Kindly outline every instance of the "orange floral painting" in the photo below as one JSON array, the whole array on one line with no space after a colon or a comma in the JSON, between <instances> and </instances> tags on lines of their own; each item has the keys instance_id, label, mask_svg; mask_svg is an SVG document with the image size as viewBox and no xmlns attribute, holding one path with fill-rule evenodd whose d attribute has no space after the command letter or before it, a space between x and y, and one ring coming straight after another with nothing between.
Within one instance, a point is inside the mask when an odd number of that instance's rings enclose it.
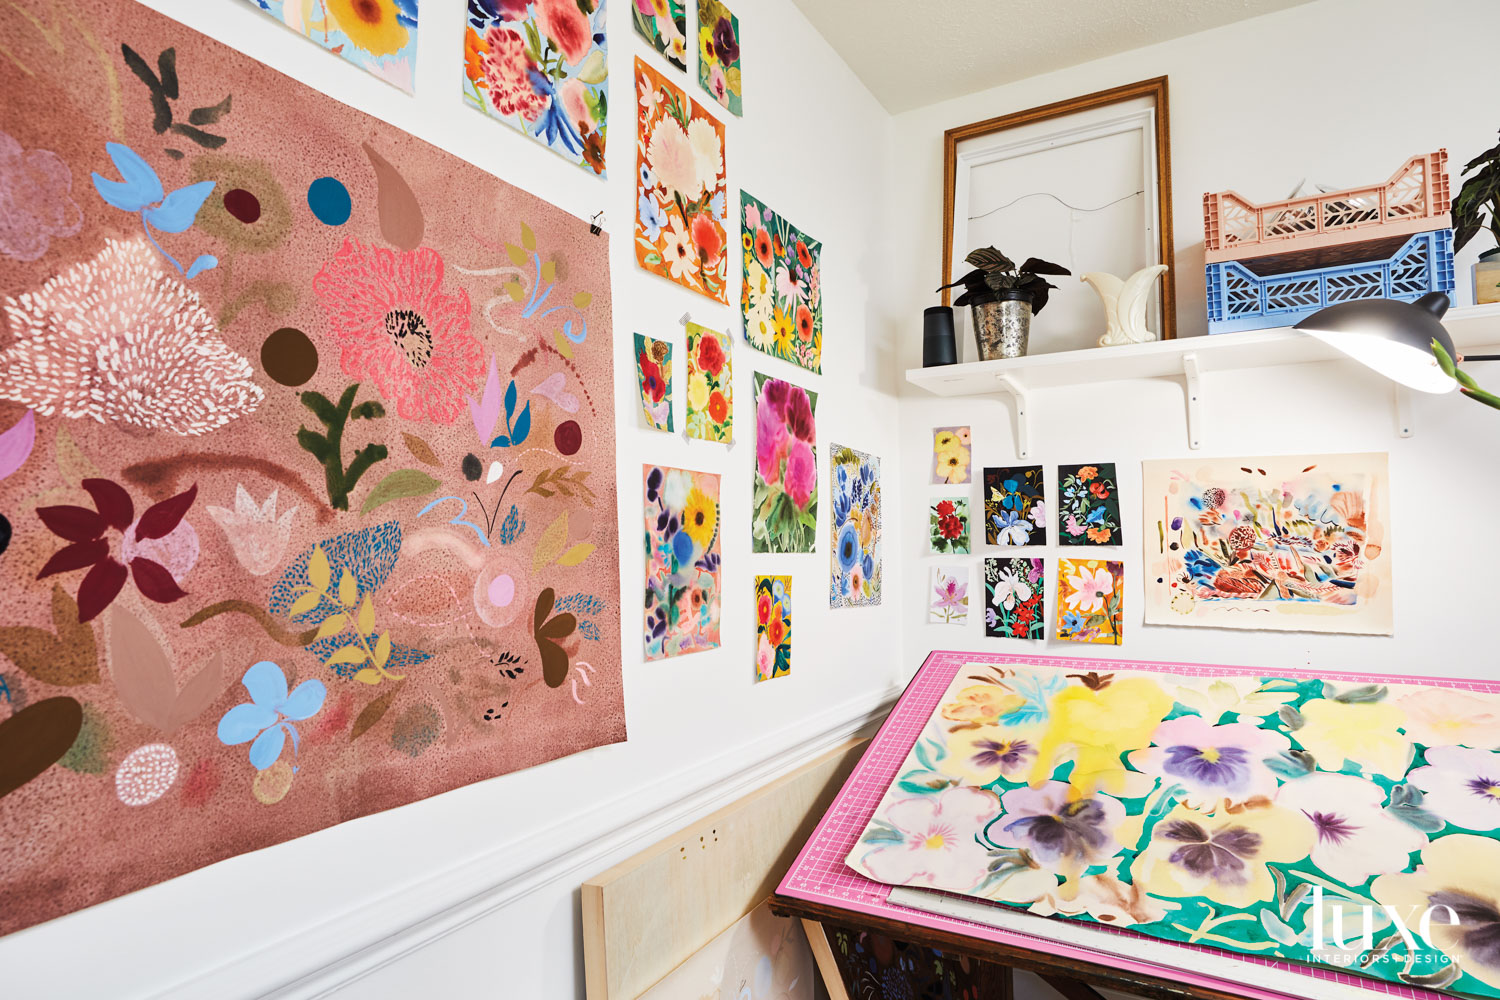
<instances>
[{"instance_id":1,"label":"orange floral painting","mask_svg":"<svg viewBox=\"0 0 1500 1000\"><path fill-rule=\"evenodd\" d=\"M637 153L638 166L634 256L642 268L727 305L726 210L727 201L723 126L684 92L637 57L635 73L638 112Z\"/></svg>"}]
</instances>

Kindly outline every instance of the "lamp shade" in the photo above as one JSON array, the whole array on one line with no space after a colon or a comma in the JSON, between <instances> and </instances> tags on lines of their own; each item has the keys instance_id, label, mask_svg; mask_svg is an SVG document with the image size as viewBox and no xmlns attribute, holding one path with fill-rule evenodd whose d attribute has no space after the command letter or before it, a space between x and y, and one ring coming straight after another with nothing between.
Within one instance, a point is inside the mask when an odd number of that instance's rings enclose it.
<instances>
[{"instance_id":1,"label":"lamp shade","mask_svg":"<svg viewBox=\"0 0 1500 1000\"><path fill-rule=\"evenodd\" d=\"M1451 301L1442 292L1432 292L1410 303L1389 299L1368 299L1345 302L1324 308L1298 323L1294 328L1311 335L1390 379L1415 390L1431 393L1445 393L1457 389L1457 382L1440 368L1431 347L1435 339L1451 357L1458 357L1452 341L1440 321Z\"/></svg>"}]
</instances>

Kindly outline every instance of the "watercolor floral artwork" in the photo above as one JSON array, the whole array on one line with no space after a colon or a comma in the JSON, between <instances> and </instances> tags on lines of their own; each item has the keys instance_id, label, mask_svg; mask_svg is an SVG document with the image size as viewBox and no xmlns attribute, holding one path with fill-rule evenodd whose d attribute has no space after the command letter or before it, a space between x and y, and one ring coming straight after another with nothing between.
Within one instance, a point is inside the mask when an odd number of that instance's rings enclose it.
<instances>
[{"instance_id":1,"label":"watercolor floral artwork","mask_svg":"<svg viewBox=\"0 0 1500 1000\"><path fill-rule=\"evenodd\" d=\"M742 272L741 309L746 340L757 350L820 374L823 325L821 290L821 243L801 232L767 206L742 190Z\"/></svg>"},{"instance_id":2,"label":"watercolor floral artwork","mask_svg":"<svg viewBox=\"0 0 1500 1000\"><path fill-rule=\"evenodd\" d=\"M7 934L238 855L625 737L620 626L616 365L607 241L591 236L587 222L132 0L95 0L84 17L52 0L10 0L2 16L0 140L0 551L0 831L38 850L0 850L0 934ZM362 29L405 38L410 3L299 1L280 10L342 25L346 58ZM308 66L339 67L308 49Z\"/></svg>"},{"instance_id":3,"label":"watercolor floral artwork","mask_svg":"<svg viewBox=\"0 0 1500 1000\"><path fill-rule=\"evenodd\" d=\"M643 469L644 487L646 572L645 603L645 657L648 661L715 648L720 645L721 561L719 505L719 475L648 465Z\"/></svg>"},{"instance_id":4,"label":"watercolor floral artwork","mask_svg":"<svg viewBox=\"0 0 1500 1000\"><path fill-rule=\"evenodd\" d=\"M672 345L667 341L655 340L636 333L634 337L637 379L643 415L647 426L658 431L673 432L672 371Z\"/></svg>"},{"instance_id":5,"label":"watercolor floral artwork","mask_svg":"<svg viewBox=\"0 0 1500 1000\"><path fill-rule=\"evenodd\" d=\"M931 484L966 484L971 479L971 432L969 426L937 427L933 432L933 451Z\"/></svg>"},{"instance_id":6,"label":"watercolor floral artwork","mask_svg":"<svg viewBox=\"0 0 1500 1000\"><path fill-rule=\"evenodd\" d=\"M635 221L635 257L640 267L718 302L727 304L727 264L725 150L723 126L672 82L637 58L634 65L638 110L637 149L637 209Z\"/></svg>"},{"instance_id":7,"label":"watercolor floral artwork","mask_svg":"<svg viewBox=\"0 0 1500 1000\"><path fill-rule=\"evenodd\" d=\"M969 602L968 596L969 570L964 564L931 567L928 597L928 622L934 624L967 625Z\"/></svg>"},{"instance_id":8,"label":"watercolor floral artwork","mask_svg":"<svg viewBox=\"0 0 1500 1000\"><path fill-rule=\"evenodd\" d=\"M1147 562L1145 619L1147 623L1390 635L1393 625L1388 469L1385 453L1149 461L1143 463L1144 545Z\"/></svg>"},{"instance_id":9,"label":"watercolor floral artwork","mask_svg":"<svg viewBox=\"0 0 1500 1000\"><path fill-rule=\"evenodd\" d=\"M1117 545L1122 543L1118 490L1114 463L1095 463L1086 465L1059 467L1058 496L1060 545Z\"/></svg>"},{"instance_id":10,"label":"watercolor floral artwork","mask_svg":"<svg viewBox=\"0 0 1500 1000\"><path fill-rule=\"evenodd\" d=\"M817 477L815 415L817 394L758 372L754 374L756 419L756 458L752 498L752 552L814 552L817 529Z\"/></svg>"},{"instance_id":11,"label":"watercolor floral artwork","mask_svg":"<svg viewBox=\"0 0 1500 1000\"><path fill-rule=\"evenodd\" d=\"M986 636L1029 639L1045 639L1047 627L1044 600L1045 581L1044 560L1040 558L1011 557L1007 558L985 558L984 563L985 597L984 623Z\"/></svg>"},{"instance_id":12,"label":"watercolor floral artwork","mask_svg":"<svg viewBox=\"0 0 1500 1000\"><path fill-rule=\"evenodd\" d=\"M1044 496L1043 468L1039 466L988 468L983 469L983 498L985 542L990 545L1005 546L1046 545L1047 536L1047 514Z\"/></svg>"},{"instance_id":13,"label":"watercolor floral artwork","mask_svg":"<svg viewBox=\"0 0 1500 1000\"><path fill-rule=\"evenodd\" d=\"M835 444L830 447L831 476L833 496L831 527L832 539L832 564L830 580L830 608L877 605L881 602L882 568L880 459L856 450Z\"/></svg>"},{"instance_id":14,"label":"watercolor floral artwork","mask_svg":"<svg viewBox=\"0 0 1500 1000\"><path fill-rule=\"evenodd\" d=\"M792 580L790 576L759 576L755 577L754 593L756 608L755 678L757 682L787 675L790 671L792 631L791 626L791 602Z\"/></svg>"},{"instance_id":15,"label":"watercolor floral artwork","mask_svg":"<svg viewBox=\"0 0 1500 1000\"><path fill-rule=\"evenodd\" d=\"M1128 929L1154 938L1304 964L1464 997L1500 997L1500 961L1485 936L1500 909L1500 730L1494 727L1500 696L1431 684L1348 682L1237 667L1185 676L1108 662L1072 672L1011 658L958 669L846 861L854 870L881 883L931 888L980 898L1044 916Z\"/></svg>"},{"instance_id":16,"label":"watercolor floral artwork","mask_svg":"<svg viewBox=\"0 0 1500 1000\"><path fill-rule=\"evenodd\" d=\"M686 325L687 366L686 432L688 436L702 440L729 443L733 440L732 362L729 336L689 321Z\"/></svg>"},{"instance_id":17,"label":"watercolor floral artwork","mask_svg":"<svg viewBox=\"0 0 1500 1000\"><path fill-rule=\"evenodd\" d=\"M684 5L676 0L632 0L632 23L636 33L678 70L686 70L686 18Z\"/></svg>"},{"instance_id":18,"label":"watercolor floral artwork","mask_svg":"<svg viewBox=\"0 0 1500 1000\"><path fill-rule=\"evenodd\" d=\"M698 7L699 43L699 82L703 89L717 100L719 104L737 116L743 115L739 27L738 19L721 0L699 0Z\"/></svg>"},{"instance_id":19,"label":"watercolor floral artwork","mask_svg":"<svg viewBox=\"0 0 1500 1000\"><path fill-rule=\"evenodd\" d=\"M1090 643L1120 645L1123 637L1123 602L1124 596L1123 563L1116 561L1062 558L1058 562L1056 637L1061 640Z\"/></svg>"},{"instance_id":20,"label":"watercolor floral artwork","mask_svg":"<svg viewBox=\"0 0 1500 1000\"><path fill-rule=\"evenodd\" d=\"M606 0L468 0L464 36L464 102L526 135L570 161L601 177L607 176L605 157L608 110L608 58ZM342 1L360 7L376 0Z\"/></svg>"},{"instance_id":21,"label":"watercolor floral artwork","mask_svg":"<svg viewBox=\"0 0 1500 1000\"><path fill-rule=\"evenodd\" d=\"M250 4L304 37L409 94L414 92L413 75L418 39L418 0L245 0Z\"/></svg>"},{"instance_id":22,"label":"watercolor floral artwork","mask_svg":"<svg viewBox=\"0 0 1500 1000\"><path fill-rule=\"evenodd\" d=\"M951 497L934 500L929 506L929 549L931 553L946 554L967 554L971 551L970 532L967 497Z\"/></svg>"}]
</instances>

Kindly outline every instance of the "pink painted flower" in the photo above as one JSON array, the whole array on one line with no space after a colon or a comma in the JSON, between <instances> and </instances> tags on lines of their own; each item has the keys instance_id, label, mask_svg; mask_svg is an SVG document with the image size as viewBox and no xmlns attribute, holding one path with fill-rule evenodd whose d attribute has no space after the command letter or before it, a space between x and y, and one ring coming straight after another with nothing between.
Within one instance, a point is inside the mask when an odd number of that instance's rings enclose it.
<instances>
[{"instance_id":1,"label":"pink painted flower","mask_svg":"<svg viewBox=\"0 0 1500 1000\"><path fill-rule=\"evenodd\" d=\"M1078 522L1075 515L1069 513L1064 526L1064 530L1070 535L1075 537L1084 533L1086 529L1086 526Z\"/></svg>"},{"instance_id":2,"label":"pink painted flower","mask_svg":"<svg viewBox=\"0 0 1500 1000\"><path fill-rule=\"evenodd\" d=\"M0 131L0 255L23 261L37 260L46 252L52 239L75 235L82 226L83 212L72 196L72 175L67 163L54 152L40 149L26 150L10 135Z\"/></svg>"},{"instance_id":3,"label":"pink painted flower","mask_svg":"<svg viewBox=\"0 0 1500 1000\"><path fill-rule=\"evenodd\" d=\"M774 650L766 635L762 634L759 639L756 661L757 665L757 675L760 680L770 679L774 672Z\"/></svg>"},{"instance_id":4,"label":"pink painted flower","mask_svg":"<svg viewBox=\"0 0 1500 1000\"><path fill-rule=\"evenodd\" d=\"M940 611L949 611L967 608L967 581L960 582L959 578L939 571L939 581L934 587L935 600L933 604L934 609Z\"/></svg>"},{"instance_id":5,"label":"pink painted flower","mask_svg":"<svg viewBox=\"0 0 1500 1000\"><path fill-rule=\"evenodd\" d=\"M536 0L536 24L541 33L551 40L568 64L579 64L587 56L592 44L592 30L589 19L574 0Z\"/></svg>"},{"instance_id":6,"label":"pink painted flower","mask_svg":"<svg viewBox=\"0 0 1500 1000\"><path fill-rule=\"evenodd\" d=\"M587 87L577 77L566 80L559 89L559 95L563 109L580 132L593 128L594 123L593 117L587 106Z\"/></svg>"},{"instance_id":7,"label":"pink painted flower","mask_svg":"<svg viewBox=\"0 0 1500 1000\"><path fill-rule=\"evenodd\" d=\"M1106 601L1114 592L1114 579L1107 566L1092 568L1080 565L1076 574L1068 577L1067 582L1070 592L1066 595L1065 602L1068 607L1080 613L1097 613L1102 611Z\"/></svg>"},{"instance_id":8,"label":"pink painted flower","mask_svg":"<svg viewBox=\"0 0 1500 1000\"><path fill-rule=\"evenodd\" d=\"M937 794L902 799L888 805L876 817L892 830L892 841L865 854L860 861L872 877L886 884L924 886L963 892L977 887L987 877L990 855L974 836L1001 810L993 793L960 785Z\"/></svg>"},{"instance_id":9,"label":"pink painted flower","mask_svg":"<svg viewBox=\"0 0 1500 1000\"><path fill-rule=\"evenodd\" d=\"M783 419L767 394L763 393L758 401L757 412L757 465L760 476L770 486L780 481L780 466L788 436Z\"/></svg>"},{"instance_id":10,"label":"pink painted flower","mask_svg":"<svg viewBox=\"0 0 1500 1000\"><path fill-rule=\"evenodd\" d=\"M373 383L383 398L394 401L400 418L451 424L464 407L464 399L480 378L484 365L480 345L469 333L470 304L466 291L445 292L442 286L444 267L441 257L428 247L406 252L366 246L348 238L334 258L323 265L312 284L328 316L330 334L339 342L342 371L349 377Z\"/></svg>"},{"instance_id":11,"label":"pink painted flower","mask_svg":"<svg viewBox=\"0 0 1500 1000\"><path fill-rule=\"evenodd\" d=\"M815 439L815 428L811 403L806 391L799 387L791 386L788 391L785 408L785 419L788 431L801 441L812 443Z\"/></svg>"},{"instance_id":12,"label":"pink painted flower","mask_svg":"<svg viewBox=\"0 0 1500 1000\"><path fill-rule=\"evenodd\" d=\"M786 462L786 492L799 511L805 509L816 486L817 478L816 462L812 449L805 441L797 440L791 445Z\"/></svg>"},{"instance_id":13,"label":"pink painted flower","mask_svg":"<svg viewBox=\"0 0 1500 1000\"><path fill-rule=\"evenodd\" d=\"M483 56L482 62L490 103L503 116L518 115L527 123L534 123L547 108L550 98L536 89L531 80L531 74L539 71L534 61L526 52L525 43L520 34L497 25L490 26L484 39L489 50Z\"/></svg>"},{"instance_id":14,"label":"pink painted flower","mask_svg":"<svg viewBox=\"0 0 1500 1000\"><path fill-rule=\"evenodd\" d=\"M502 21L518 21L526 19L531 0L497 0L494 4L498 17Z\"/></svg>"}]
</instances>

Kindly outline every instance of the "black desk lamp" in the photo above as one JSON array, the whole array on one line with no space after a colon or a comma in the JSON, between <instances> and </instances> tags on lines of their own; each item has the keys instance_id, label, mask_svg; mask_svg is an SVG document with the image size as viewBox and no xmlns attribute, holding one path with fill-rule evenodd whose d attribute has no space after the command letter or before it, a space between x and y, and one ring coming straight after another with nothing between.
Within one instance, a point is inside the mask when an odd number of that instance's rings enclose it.
<instances>
[{"instance_id":1,"label":"black desk lamp","mask_svg":"<svg viewBox=\"0 0 1500 1000\"><path fill-rule=\"evenodd\" d=\"M1294 326L1396 382L1422 392L1445 393L1459 388L1458 382L1441 367L1431 345L1436 341L1451 358L1457 356L1452 340L1440 321L1451 303L1447 295L1434 291L1410 303L1389 299L1365 299L1336 304L1320 310Z\"/></svg>"}]
</instances>

